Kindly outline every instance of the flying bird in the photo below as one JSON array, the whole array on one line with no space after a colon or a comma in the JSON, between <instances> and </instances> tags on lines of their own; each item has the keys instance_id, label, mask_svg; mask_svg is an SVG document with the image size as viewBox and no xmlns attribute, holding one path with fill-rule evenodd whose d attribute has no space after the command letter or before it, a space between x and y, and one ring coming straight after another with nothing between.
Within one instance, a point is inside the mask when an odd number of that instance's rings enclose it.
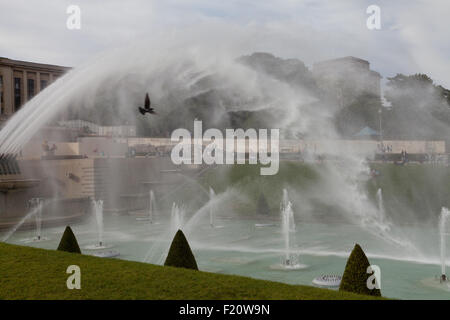
<instances>
[{"instance_id":1,"label":"flying bird","mask_svg":"<svg viewBox=\"0 0 450 320\"><path fill-rule=\"evenodd\" d=\"M155 113L154 108L151 108L151 102L148 93L146 93L144 108L140 107L138 109L141 114L144 115L147 113L154 114L156 114L156 111Z\"/></svg>"}]
</instances>

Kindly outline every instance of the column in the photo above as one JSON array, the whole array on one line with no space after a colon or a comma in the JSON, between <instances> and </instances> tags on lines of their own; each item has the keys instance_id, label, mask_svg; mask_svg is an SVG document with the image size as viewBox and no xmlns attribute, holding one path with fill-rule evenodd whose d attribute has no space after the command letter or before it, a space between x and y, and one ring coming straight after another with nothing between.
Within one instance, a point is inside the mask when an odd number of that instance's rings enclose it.
<instances>
[{"instance_id":1,"label":"column","mask_svg":"<svg viewBox=\"0 0 450 320\"><path fill-rule=\"evenodd\" d=\"M27 102L28 98L27 93L28 93L28 89L27 74L26 70L23 70L22 85L22 94L21 92L22 97L22 101L21 105L23 105Z\"/></svg>"},{"instance_id":2,"label":"column","mask_svg":"<svg viewBox=\"0 0 450 320\"><path fill-rule=\"evenodd\" d=\"M1 112L2 110L3 103L1 99L2 92L4 92L4 86L3 81L4 83L4 77L1 71L1 67L0 70L0 76L2 80L1 79L0 86L0 113L6 113L4 112L5 111ZM4 93L3 94L4 96Z\"/></svg>"},{"instance_id":3,"label":"column","mask_svg":"<svg viewBox=\"0 0 450 320\"><path fill-rule=\"evenodd\" d=\"M41 90L40 77L40 73L38 70L36 73L36 90L35 94L38 94Z\"/></svg>"},{"instance_id":4,"label":"column","mask_svg":"<svg viewBox=\"0 0 450 320\"><path fill-rule=\"evenodd\" d=\"M14 109L13 104L13 93L14 95L13 86L13 73L11 68L9 67L5 67L0 71L2 72L3 80L3 96L4 100L3 105L5 114L12 114Z\"/></svg>"}]
</instances>

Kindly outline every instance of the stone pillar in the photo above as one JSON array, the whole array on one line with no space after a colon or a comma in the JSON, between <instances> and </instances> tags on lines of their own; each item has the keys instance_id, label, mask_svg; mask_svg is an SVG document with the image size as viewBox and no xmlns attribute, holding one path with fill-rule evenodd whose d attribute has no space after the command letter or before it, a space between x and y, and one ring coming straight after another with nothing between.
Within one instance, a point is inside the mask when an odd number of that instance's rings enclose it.
<instances>
[{"instance_id":1,"label":"stone pillar","mask_svg":"<svg viewBox=\"0 0 450 320\"><path fill-rule=\"evenodd\" d=\"M24 69L23 71L23 75L22 80L23 84L22 93L22 103L21 105L25 104L28 100L28 86L27 77L27 73Z\"/></svg>"},{"instance_id":2,"label":"stone pillar","mask_svg":"<svg viewBox=\"0 0 450 320\"><path fill-rule=\"evenodd\" d=\"M35 94L38 94L41 90L40 77L40 73L38 70L36 73L36 90Z\"/></svg>"},{"instance_id":3,"label":"stone pillar","mask_svg":"<svg viewBox=\"0 0 450 320\"><path fill-rule=\"evenodd\" d=\"M0 86L0 113L4 114L4 110L2 110L3 104L3 102L1 98L2 92L4 96L3 90L4 92L3 85L3 76L0 68L0 75L1 79Z\"/></svg>"},{"instance_id":4,"label":"stone pillar","mask_svg":"<svg viewBox=\"0 0 450 320\"><path fill-rule=\"evenodd\" d=\"M2 67L0 70L1 73L3 78L3 96L4 100L3 105L5 114L12 114L14 109L13 102L13 96L14 92L13 83L13 73L11 68L9 67Z\"/></svg>"}]
</instances>

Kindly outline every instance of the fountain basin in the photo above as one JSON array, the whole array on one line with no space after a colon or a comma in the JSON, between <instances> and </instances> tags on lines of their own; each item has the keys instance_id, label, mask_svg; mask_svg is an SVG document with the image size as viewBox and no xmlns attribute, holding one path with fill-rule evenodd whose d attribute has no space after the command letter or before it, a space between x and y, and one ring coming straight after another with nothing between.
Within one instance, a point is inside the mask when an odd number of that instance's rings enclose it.
<instances>
[{"instance_id":1,"label":"fountain basin","mask_svg":"<svg viewBox=\"0 0 450 320\"><path fill-rule=\"evenodd\" d=\"M315 285L321 287L339 287L342 279L342 277L338 275L322 275L313 279L312 282Z\"/></svg>"},{"instance_id":2,"label":"fountain basin","mask_svg":"<svg viewBox=\"0 0 450 320\"><path fill-rule=\"evenodd\" d=\"M42 237L36 237L24 239L23 240L24 243L30 243L39 242L48 241L52 239L46 237L40 236Z\"/></svg>"},{"instance_id":3,"label":"fountain basin","mask_svg":"<svg viewBox=\"0 0 450 320\"><path fill-rule=\"evenodd\" d=\"M119 256L121 254L117 251L111 250L110 251L100 252L93 253L92 256L94 256L104 258L111 258Z\"/></svg>"},{"instance_id":4,"label":"fountain basin","mask_svg":"<svg viewBox=\"0 0 450 320\"><path fill-rule=\"evenodd\" d=\"M88 250L98 250L109 249L113 247L112 245L98 244L91 244L93 245L88 245L84 247L83 248L83 249Z\"/></svg>"},{"instance_id":5,"label":"fountain basin","mask_svg":"<svg viewBox=\"0 0 450 320\"><path fill-rule=\"evenodd\" d=\"M271 264L270 269L274 270L285 271L291 271L307 269L310 266L303 264L298 263L296 264L289 264L281 263L279 264L272 265Z\"/></svg>"},{"instance_id":6,"label":"fountain basin","mask_svg":"<svg viewBox=\"0 0 450 320\"><path fill-rule=\"evenodd\" d=\"M447 280L447 281L442 282L440 278L436 276L435 278L427 278L420 281L420 283L426 287L433 288L433 289L442 290L448 292L450 292L450 281Z\"/></svg>"},{"instance_id":7,"label":"fountain basin","mask_svg":"<svg viewBox=\"0 0 450 320\"><path fill-rule=\"evenodd\" d=\"M291 253L286 256L282 258L280 264L273 265L272 264L271 269L276 270L282 270L286 271L295 270L299 270L308 268L310 266L300 263L299 255L294 253Z\"/></svg>"},{"instance_id":8,"label":"fountain basin","mask_svg":"<svg viewBox=\"0 0 450 320\"><path fill-rule=\"evenodd\" d=\"M257 223L256 222L255 227L259 228L270 227L276 226L276 224L272 223L267 223L265 224L261 223Z\"/></svg>"},{"instance_id":9,"label":"fountain basin","mask_svg":"<svg viewBox=\"0 0 450 320\"><path fill-rule=\"evenodd\" d=\"M136 217L136 220L139 221L150 221L153 220L149 217Z\"/></svg>"}]
</instances>

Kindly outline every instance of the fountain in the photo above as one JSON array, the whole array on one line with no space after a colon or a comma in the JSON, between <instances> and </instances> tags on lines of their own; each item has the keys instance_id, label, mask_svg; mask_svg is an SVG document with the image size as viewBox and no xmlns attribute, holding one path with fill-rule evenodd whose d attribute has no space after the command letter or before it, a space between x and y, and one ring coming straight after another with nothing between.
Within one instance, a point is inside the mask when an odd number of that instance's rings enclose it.
<instances>
[{"instance_id":1,"label":"fountain","mask_svg":"<svg viewBox=\"0 0 450 320\"><path fill-rule=\"evenodd\" d=\"M215 214L214 216L215 210L215 206L214 201L216 201L216 195L212 187L210 187L209 190L209 217L210 227L213 228L223 228L223 226L217 225L215 222Z\"/></svg>"},{"instance_id":2,"label":"fountain","mask_svg":"<svg viewBox=\"0 0 450 320\"><path fill-rule=\"evenodd\" d=\"M103 227L104 229L103 222L103 200L98 200L92 199L92 210L94 213L96 223L98 242L95 244L86 246L85 249L92 250L96 250L109 248L104 244L103 239Z\"/></svg>"},{"instance_id":3,"label":"fountain","mask_svg":"<svg viewBox=\"0 0 450 320\"><path fill-rule=\"evenodd\" d=\"M89 245L85 247L85 249L92 250L101 250L111 248L111 246L104 244L103 237L104 226L103 221L103 200L98 200L92 199L92 203L93 209L95 216L97 228L98 239L98 243L93 245ZM109 258L116 257L120 255L118 251L110 250L106 251L102 251L91 254L98 257L104 257Z\"/></svg>"},{"instance_id":4,"label":"fountain","mask_svg":"<svg viewBox=\"0 0 450 320\"><path fill-rule=\"evenodd\" d=\"M149 219L152 224L153 222L155 206L155 198L153 190L150 190L149 201Z\"/></svg>"},{"instance_id":5,"label":"fountain","mask_svg":"<svg viewBox=\"0 0 450 320\"><path fill-rule=\"evenodd\" d=\"M35 237L31 239L32 242L48 240L48 238L42 237L42 215L43 207L46 201L42 198L31 198L28 202L28 204L31 210L31 212L34 212L35 221L36 229L36 235ZM30 241L28 238L24 241L28 242Z\"/></svg>"},{"instance_id":6,"label":"fountain","mask_svg":"<svg viewBox=\"0 0 450 320\"><path fill-rule=\"evenodd\" d=\"M339 287L342 279L342 276L338 275L322 275L313 279L312 282L315 285L319 287L334 288L335 288Z\"/></svg>"},{"instance_id":7,"label":"fountain","mask_svg":"<svg viewBox=\"0 0 450 320\"><path fill-rule=\"evenodd\" d=\"M155 196L153 190L150 190L149 193L149 203L148 216L138 217L135 219L138 221L148 221L153 224L154 222L154 215L156 208Z\"/></svg>"},{"instance_id":8,"label":"fountain","mask_svg":"<svg viewBox=\"0 0 450 320\"><path fill-rule=\"evenodd\" d=\"M291 237L290 233L296 231L296 229L292 207L292 204L289 200L287 189L283 189L283 193L282 200L280 205L281 219L281 229L283 237L284 243L284 255L282 258L281 264L282 268L288 270L305 268L306 266L300 263L298 254L292 252L291 245Z\"/></svg>"},{"instance_id":9,"label":"fountain","mask_svg":"<svg viewBox=\"0 0 450 320\"><path fill-rule=\"evenodd\" d=\"M29 212L17 223L2 237L1 241L4 242L8 241L19 228L27 222L30 218L39 214L42 217L42 213L37 212L42 209L44 203L43 199L38 198L42 201L42 205L41 209L37 203L37 198L33 198L28 201ZM37 219L39 218L35 218L36 233L41 235L42 218ZM38 241L36 237L24 239L21 241L27 242L31 242ZM47 199L45 201L46 206L47 205L55 200ZM41 236L39 241L48 240L50 239Z\"/></svg>"},{"instance_id":10,"label":"fountain","mask_svg":"<svg viewBox=\"0 0 450 320\"><path fill-rule=\"evenodd\" d=\"M385 210L383 201L382 190L380 187L377 191L376 195L378 207L379 212L384 216Z\"/></svg>"},{"instance_id":11,"label":"fountain","mask_svg":"<svg viewBox=\"0 0 450 320\"><path fill-rule=\"evenodd\" d=\"M177 205L174 201L172 204L170 218L168 225L162 223L162 228L168 227L164 229L163 236L158 240L152 242L150 248L142 261L145 262L151 262L157 264L163 264L172 241L177 231L183 229L184 225L184 208Z\"/></svg>"},{"instance_id":12,"label":"fountain","mask_svg":"<svg viewBox=\"0 0 450 320\"><path fill-rule=\"evenodd\" d=\"M287 189L283 188L283 194L282 201L280 205L280 210L282 214L282 220L284 216L284 220L286 223L287 230L290 232L295 232L296 228L293 211L292 210L292 203L290 202L288 194Z\"/></svg>"},{"instance_id":13,"label":"fountain","mask_svg":"<svg viewBox=\"0 0 450 320\"><path fill-rule=\"evenodd\" d=\"M378 210L376 213L377 215L376 219L378 227L384 232L388 232L390 229L390 225L386 220L386 212L383 197L382 190L380 187L377 191L376 195Z\"/></svg>"},{"instance_id":14,"label":"fountain","mask_svg":"<svg viewBox=\"0 0 450 320\"><path fill-rule=\"evenodd\" d=\"M209 209L210 225L213 229L214 227L214 213L212 201L213 201L215 195L214 191L211 186L209 189L209 196L210 204Z\"/></svg>"},{"instance_id":15,"label":"fountain","mask_svg":"<svg viewBox=\"0 0 450 320\"><path fill-rule=\"evenodd\" d=\"M104 248L103 243L103 200L93 200L93 204L95 216L97 224L98 238L98 247L100 248Z\"/></svg>"},{"instance_id":16,"label":"fountain","mask_svg":"<svg viewBox=\"0 0 450 320\"><path fill-rule=\"evenodd\" d=\"M447 223L450 216L450 212L448 208L442 206L441 212L439 218L438 230L440 238L440 263L441 269L440 276L436 275L432 278L427 278L422 280L421 282L423 285L448 292L450 291L450 283L448 278L446 275L446 238L449 234L447 231Z\"/></svg>"},{"instance_id":17,"label":"fountain","mask_svg":"<svg viewBox=\"0 0 450 320\"><path fill-rule=\"evenodd\" d=\"M36 241L40 241L41 239L42 219L42 215L43 199L37 198L35 198L33 202L32 202L34 206L37 206L37 210L35 215L36 227L36 235L35 239Z\"/></svg>"},{"instance_id":18,"label":"fountain","mask_svg":"<svg viewBox=\"0 0 450 320\"><path fill-rule=\"evenodd\" d=\"M447 208L443 207L441 211L441 213L439 221L440 243L440 254L441 266L441 270L440 283L445 282L447 281L446 272L446 237L448 234L446 228L447 225L447 221L450 215L450 211Z\"/></svg>"},{"instance_id":19,"label":"fountain","mask_svg":"<svg viewBox=\"0 0 450 320\"><path fill-rule=\"evenodd\" d=\"M183 208L178 206L175 202L173 202L172 207L171 214L171 218L170 225L172 233L174 234L183 227L184 223L184 212Z\"/></svg>"},{"instance_id":20,"label":"fountain","mask_svg":"<svg viewBox=\"0 0 450 320\"><path fill-rule=\"evenodd\" d=\"M116 75L128 75L131 69L143 71L132 78L139 89L150 87L151 92L159 92L159 81L152 80L161 78L167 88L162 91L157 98L162 100L161 104L171 105L166 98L181 92L175 100L184 101L186 97L195 96L196 92L189 92L190 88L199 88L195 85L197 79L210 74L224 75L225 87L232 85L243 91L242 96L255 96L256 106L267 100L267 108L276 103L288 106L287 117L272 125L282 124L284 126L298 122L297 113L302 115L310 108L296 102L304 100L304 93L293 89L281 81L274 81L266 75L256 78L255 85L249 87L245 85L254 74L244 67L232 64L215 68L196 56L191 59L189 51L183 50L180 57L167 54L168 50L132 50L124 55L114 56L74 69L51 85L25 105L6 124L0 135L0 144L2 152L12 152L20 150L29 139L41 127L59 112L72 105L98 105L91 99L101 96L116 98L124 96L124 105L129 105L134 98L120 82L110 84L109 79L120 79L125 78L120 76L111 77L112 72ZM297 228L302 230L302 257L307 254L338 255L342 255L341 249L347 246L346 239L367 239L371 246L369 252L397 259L415 258L419 256L406 254L403 246L393 247L391 233L383 233L376 218L385 215L381 190L377 193L378 207L372 218L372 202L366 201L357 183L353 183L368 166L364 165L353 166L353 162L343 161L346 171L326 161L315 170L326 179L325 183L312 190L313 197L307 194L301 199L307 205L315 203L317 191L322 198L326 198L330 195L337 196L327 200L326 204L347 209L355 202L355 210L346 212L352 225L348 227L334 224L316 224L309 228ZM235 254L246 258L250 256L258 263L266 266L266 261L257 257L258 252L266 256L268 249L283 257L282 268L289 270L299 266L299 256L292 252L294 242L292 238L296 229L292 205L289 200L287 191L283 189L283 198L281 206L281 229L283 236L283 243L280 247L279 235L262 235L258 238L253 234L243 234L246 230L243 226L246 222L239 219L239 213L235 214L238 218L227 221L226 235L219 237L208 232L196 232L199 225L208 223L212 226L216 223L214 215L219 207L218 196L212 195L210 190L206 193L211 205L197 215L202 217L197 221L193 219L191 236L196 243L203 243L208 252L216 250L218 255ZM170 244L170 230L176 230L183 227L183 212L174 202L170 227L163 220L157 234L151 234L151 244L157 243ZM133 217L121 216L116 218L120 226L120 233L138 244L149 237L148 229L142 228L143 235L130 228L137 224ZM95 248L103 245L103 211L99 209L94 211L97 222L98 238ZM120 250L129 256L139 260L145 253L140 251L139 246L134 244ZM245 268L239 269L229 269L236 273L245 272L256 273L264 268ZM343 263L337 258L322 258L325 267L332 263ZM186 60L198 61L199 66L180 68ZM326 115L312 113L312 120L316 114L319 120L324 120L321 127L327 129ZM152 222L155 214L150 192L150 203L148 218ZM372 237L373 233L380 234L384 242ZM432 258L439 265L437 251ZM104 88L108 89L104 95L97 94ZM330 149L330 153L340 154L339 150ZM445 277L445 256L442 271ZM291 281L298 281L296 272ZM236 106L244 111L245 104ZM176 112L176 107L184 107L176 105L170 112ZM142 56L142 52L150 52L150 55ZM445 245L441 233L441 247ZM409 230L407 226L403 228L408 235ZM361 223L368 217L369 223ZM127 63L116 63L125 59ZM258 224L257 226L267 226L270 224ZM90 230L91 226L87 225L85 230ZM128 222L128 218L133 221L134 225ZM162 52L160 60L157 52ZM323 108L313 108L319 110L323 113ZM168 251L161 250L163 256ZM300 132L307 128L299 127ZM205 217L209 210L209 219ZM259 273L259 278L266 275ZM265 230L258 231L261 235ZM410 264L412 269L417 266ZM156 252L154 256L162 254ZM308 276L308 283L312 279ZM153 262L158 259L149 259Z\"/></svg>"},{"instance_id":21,"label":"fountain","mask_svg":"<svg viewBox=\"0 0 450 320\"><path fill-rule=\"evenodd\" d=\"M287 201L287 204L283 204L281 210L282 217L281 218L281 228L284 240L284 249L285 255L282 261L282 265L286 267L290 267L298 264L298 255L291 253L290 232L290 223L291 219L290 218L292 211L291 203Z\"/></svg>"}]
</instances>

